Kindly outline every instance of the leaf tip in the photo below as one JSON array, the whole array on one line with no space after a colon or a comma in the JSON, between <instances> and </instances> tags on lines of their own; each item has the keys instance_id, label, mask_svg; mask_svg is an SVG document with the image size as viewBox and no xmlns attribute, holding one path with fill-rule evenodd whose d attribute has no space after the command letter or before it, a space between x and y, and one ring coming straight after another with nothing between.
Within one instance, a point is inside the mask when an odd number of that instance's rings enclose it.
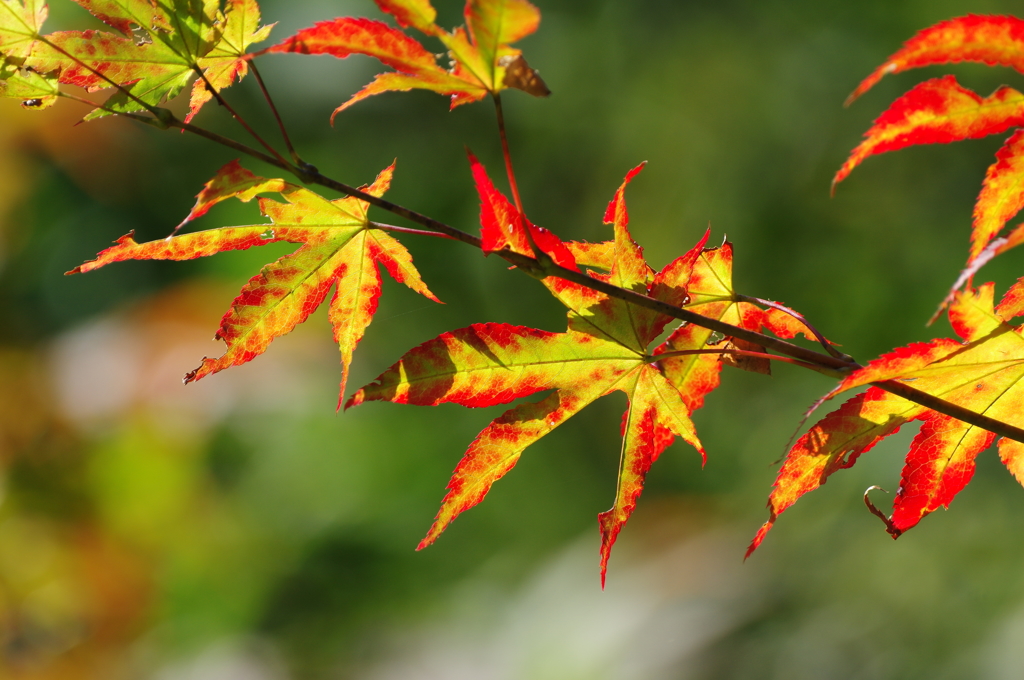
<instances>
[{"instance_id":1,"label":"leaf tip","mask_svg":"<svg viewBox=\"0 0 1024 680\"><path fill-rule=\"evenodd\" d=\"M887 516L880 510L876 507L869 497L870 492L874 490L879 490L888 493L885 489L876 485L872 485L866 489L863 495L863 500L869 511L883 522L886 526L886 530L891 536L895 540L903 533L903 529L897 527L892 518Z\"/></svg>"},{"instance_id":2,"label":"leaf tip","mask_svg":"<svg viewBox=\"0 0 1024 680\"><path fill-rule=\"evenodd\" d=\"M600 566L599 568L600 572L600 582L602 591L606 588L607 566L610 556L611 545L606 545L605 541L602 539Z\"/></svg>"},{"instance_id":3,"label":"leaf tip","mask_svg":"<svg viewBox=\"0 0 1024 680\"><path fill-rule=\"evenodd\" d=\"M625 177L623 184L627 184L641 172L645 167L648 162L646 159L637 165L628 172Z\"/></svg>"},{"instance_id":4,"label":"leaf tip","mask_svg":"<svg viewBox=\"0 0 1024 680\"><path fill-rule=\"evenodd\" d=\"M363 403L365 399L365 391L361 389L352 395L344 406L344 410L347 410L353 406L357 406Z\"/></svg>"},{"instance_id":5,"label":"leaf tip","mask_svg":"<svg viewBox=\"0 0 1024 680\"><path fill-rule=\"evenodd\" d=\"M762 542L767 534L771 530L776 518L774 512L773 513L769 520L762 525L748 547L743 559L745 561L755 552Z\"/></svg>"},{"instance_id":6,"label":"leaf tip","mask_svg":"<svg viewBox=\"0 0 1024 680\"><path fill-rule=\"evenodd\" d=\"M441 519L444 512L444 507L443 505L437 517L428 531L426 536L417 544L416 551L420 551L432 545L446 528L453 518L449 518L446 522Z\"/></svg>"},{"instance_id":7,"label":"leaf tip","mask_svg":"<svg viewBox=\"0 0 1024 680\"><path fill-rule=\"evenodd\" d=\"M211 365L216 366L216 361L208 358L204 357L201 363L198 367L187 373L183 378L183 384L187 385L200 379L213 372L216 372L221 369L215 367L211 369ZM214 340L220 340L220 331L214 336Z\"/></svg>"},{"instance_id":8,"label":"leaf tip","mask_svg":"<svg viewBox=\"0 0 1024 680\"><path fill-rule=\"evenodd\" d=\"M598 518L602 536L600 551L600 568L601 586L603 591L605 586L607 567L609 561L612 548L616 540L623 523L614 522L614 511L608 511L599 514Z\"/></svg>"}]
</instances>

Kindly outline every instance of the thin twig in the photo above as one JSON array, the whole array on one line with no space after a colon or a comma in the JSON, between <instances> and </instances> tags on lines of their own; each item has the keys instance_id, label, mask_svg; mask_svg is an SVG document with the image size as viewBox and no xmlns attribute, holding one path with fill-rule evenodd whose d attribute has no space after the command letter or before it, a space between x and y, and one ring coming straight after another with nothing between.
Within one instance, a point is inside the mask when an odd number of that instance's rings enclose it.
<instances>
[{"instance_id":1,"label":"thin twig","mask_svg":"<svg viewBox=\"0 0 1024 680\"><path fill-rule=\"evenodd\" d=\"M178 128L200 136L276 167L291 172L296 172L292 166L278 157L271 156L251 147L203 128L181 121L175 117L169 122L169 126Z\"/></svg>"},{"instance_id":2,"label":"thin twig","mask_svg":"<svg viewBox=\"0 0 1024 680\"><path fill-rule=\"evenodd\" d=\"M110 111L101 104L86 98L81 97L58 89L57 96L81 103L92 107ZM111 111L113 113L117 113L112 111Z\"/></svg>"},{"instance_id":3,"label":"thin twig","mask_svg":"<svg viewBox=\"0 0 1024 680\"><path fill-rule=\"evenodd\" d=\"M303 162L294 148L282 119L274 102L256 65L255 60L249 60L248 65L257 81L260 88L277 122L285 144L288 151L293 161L300 166Z\"/></svg>"},{"instance_id":4,"label":"thin twig","mask_svg":"<svg viewBox=\"0 0 1024 680\"><path fill-rule=\"evenodd\" d=\"M58 91L57 96L81 103L94 108L106 111L114 115L123 116L141 123L162 129L166 127L166 121L155 117L143 115L136 112L122 112L116 111L102 104L83 97L68 93L64 91Z\"/></svg>"}]
</instances>

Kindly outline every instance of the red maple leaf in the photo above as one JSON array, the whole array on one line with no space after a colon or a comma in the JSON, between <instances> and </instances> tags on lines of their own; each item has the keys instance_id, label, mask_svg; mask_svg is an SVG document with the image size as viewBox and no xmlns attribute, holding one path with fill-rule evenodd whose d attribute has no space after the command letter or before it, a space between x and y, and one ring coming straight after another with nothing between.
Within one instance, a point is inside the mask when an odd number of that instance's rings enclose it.
<instances>
[{"instance_id":1,"label":"red maple leaf","mask_svg":"<svg viewBox=\"0 0 1024 680\"><path fill-rule=\"evenodd\" d=\"M916 525L926 515L948 505L973 476L976 456L993 443L996 434L914 403L873 386L821 419L792 447L781 469L769 500L770 517L753 540L747 554L754 552L781 513L806 493L822 485L835 471L852 466L861 455L905 424L919 419L923 424L908 453L887 528L894 538ZM962 407L1019 427L1024 424L1024 338L1019 327L1011 326L1007 321L1024 311L1024 283L1018 281L997 308L993 306L993 284L957 294L948 314L960 341L941 339L897 349L850 375L825 398L871 383L893 379ZM999 440L1000 457L1019 481L1024 482L1024 444L1004 438Z\"/></svg>"},{"instance_id":2,"label":"red maple leaf","mask_svg":"<svg viewBox=\"0 0 1024 680\"><path fill-rule=\"evenodd\" d=\"M459 514L481 501L497 480L513 468L523 451L593 401L617 389L627 394L629 404L622 421L622 450L616 497L612 508L600 514L602 584L613 543L635 507L651 465L678 435L705 456L689 416L716 385L720 351L708 348L708 336L687 326L651 352L648 348L672 319L553 276L542 282L568 309L568 331L556 333L499 323L479 324L443 334L406 353L399 361L351 398L347 407L374 400L423 405L455 403L474 408L502 404L543 391L555 390L539 401L521 404L504 413L478 435L456 468L437 518L418 548L430 545ZM705 249L707 235L691 250L656 273L644 261L642 250L630 237L624 190L642 166L630 172L607 208L605 222L613 226L615 239L605 244L564 243L553 234L531 224L493 185L475 158L471 161L481 203L481 223L485 251L508 249L532 256L531 241L559 264L569 268L588 267L592 277L677 305L688 302L688 283L696 278L700 299L692 302L716 318L741 318L746 328L758 328L770 316L752 304L731 300L731 248ZM778 327L792 329L787 322Z\"/></svg>"},{"instance_id":3,"label":"red maple leaf","mask_svg":"<svg viewBox=\"0 0 1024 680\"><path fill-rule=\"evenodd\" d=\"M875 123L835 176L832 190L866 157L916 144L945 143L995 134L1024 125L1024 94L1004 86L990 96L983 98L958 84L951 75L920 84L898 99ZM969 15L940 23L918 33L860 84L848 100L848 104L865 92L887 74L924 66L965 61L1007 66L1024 74L1024 21L1014 17ZM988 170L974 210L970 249L967 264L939 311L952 301L955 291L969 283L976 272L994 257L1024 242L1024 230L1019 226L1003 237L998 236L1006 225L1024 206L1024 139L1019 131L1011 136L997 154L997 160Z\"/></svg>"},{"instance_id":4,"label":"red maple leaf","mask_svg":"<svg viewBox=\"0 0 1024 680\"><path fill-rule=\"evenodd\" d=\"M387 91L425 89L451 96L451 107L479 100L489 93L495 94L508 87L524 90L536 96L546 96L549 92L537 73L527 65L520 51L508 45L534 32L541 21L539 10L526 0L468 0L465 9L466 26L449 32L435 25L436 12L428 0L376 0L381 9L395 17L401 27L412 27L440 41L448 51L452 66L447 69L438 65L436 56L419 42L405 33L382 22L363 18L342 17L319 23L298 33L265 51L278 53L329 54L341 59L355 53L375 57L396 71L381 74L332 113L332 120L342 110L367 97Z\"/></svg>"}]
</instances>

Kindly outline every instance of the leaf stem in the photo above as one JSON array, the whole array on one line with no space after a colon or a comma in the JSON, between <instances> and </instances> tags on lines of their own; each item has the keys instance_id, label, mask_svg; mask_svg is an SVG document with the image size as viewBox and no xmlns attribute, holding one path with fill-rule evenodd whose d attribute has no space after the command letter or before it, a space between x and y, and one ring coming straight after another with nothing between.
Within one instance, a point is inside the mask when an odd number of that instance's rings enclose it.
<instances>
[{"instance_id":1,"label":"leaf stem","mask_svg":"<svg viewBox=\"0 0 1024 680\"><path fill-rule=\"evenodd\" d=\"M203 82L207 90L215 97L219 104L225 108L230 114L253 138L276 158L287 166L288 164L278 151L263 139L232 106L227 101L217 89L212 84L199 66L196 63L193 68Z\"/></svg>"},{"instance_id":2,"label":"leaf stem","mask_svg":"<svg viewBox=\"0 0 1024 680\"><path fill-rule=\"evenodd\" d=\"M248 65L257 81L260 88L278 125L287 149L293 161L297 164L302 165L302 160L294 148L282 119L274 102L256 65L255 60L248 60Z\"/></svg>"},{"instance_id":3,"label":"leaf stem","mask_svg":"<svg viewBox=\"0 0 1024 680\"><path fill-rule=\"evenodd\" d=\"M168 125L178 128L200 136L276 167L298 174L299 170L278 156L271 156L249 146L200 127L182 121L173 116Z\"/></svg>"},{"instance_id":4,"label":"leaf stem","mask_svg":"<svg viewBox=\"0 0 1024 680\"><path fill-rule=\"evenodd\" d=\"M518 211L525 216L525 212L522 203L514 171L507 137L502 105L499 93L495 92L491 94L495 106L497 122L508 179L514 203Z\"/></svg>"},{"instance_id":5,"label":"leaf stem","mask_svg":"<svg viewBox=\"0 0 1024 680\"><path fill-rule=\"evenodd\" d=\"M791 316L799 321L807 327L827 352L834 357L850 361L854 360L850 356L835 350L833 344L828 340L811 324L807 320L803 315L788 307L776 302L764 299L738 294L734 296L737 301L744 301L769 307L783 312Z\"/></svg>"},{"instance_id":6,"label":"leaf stem","mask_svg":"<svg viewBox=\"0 0 1024 680\"><path fill-rule=\"evenodd\" d=\"M434 237L446 239L455 240L453 236L435 231L422 230L386 224L370 221L368 226L387 231L391 231L408 234Z\"/></svg>"}]
</instances>

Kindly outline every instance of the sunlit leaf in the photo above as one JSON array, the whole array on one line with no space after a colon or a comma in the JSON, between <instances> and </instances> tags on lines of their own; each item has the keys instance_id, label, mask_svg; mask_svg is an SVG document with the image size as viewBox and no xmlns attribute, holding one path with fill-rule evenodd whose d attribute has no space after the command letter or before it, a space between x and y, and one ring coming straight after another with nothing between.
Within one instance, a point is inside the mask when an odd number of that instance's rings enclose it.
<instances>
[{"instance_id":1,"label":"sunlit leaf","mask_svg":"<svg viewBox=\"0 0 1024 680\"><path fill-rule=\"evenodd\" d=\"M872 387L814 425L794 446L781 469L769 501L770 517L752 542L748 554L756 549L779 515L803 495L821 485L835 470L855 464L857 457L909 421L924 421L907 455L888 528L894 537L915 526L923 517L941 507L946 507L973 477L976 456L992 444L995 434ZM994 309L992 284L958 294L949 311L950 320L961 341L941 339L897 349L850 375L828 397L875 381L896 380L961 407L1018 427L1024 426L1024 339L1019 328L1006 323L1018 311L1023 284L1018 283L1000 306ZM1020 443L1000 440L1001 457L1013 474L1023 482Z\"/></svg>"},{"instance_id":2,"label":"sunlit leaf","mask_svg":"<svg viewBox=\"0 0 1024 680\"><path fill-rule=\"evenodd\" d=\"M377 308L382 284L377 264L384 266L393 278L432 300L437 300L422 281L407 250L385 231L372 227L367 217L367 203L351 197L330 201L306 189L284 181L257 177L233 162L225 166L205 187L188 219L203 215L213 204L233 197L247 202L259 193L279 192L285 203L259 198L261 212L272 220L269 224L211 229L140 244L128 234L93 260L68 273L87 272L114 262L129 260L185 260L282 241L301 244L300 249L266 266L246 284L221 322L216 337L227 344L226 352L216 359L204 358L201 365L185 377L186 383L248 361L265 351L272 340L289 332L318 308L333 288L335 292L329 307L329 316L341 354L342 372L341 393L343 397L352 354ZM389 188L394 165L384 170L365 191L380 197Z\"/></svg>"},{"instance_id":3,"label":"sunlit leaf","mask_svg":"<svg viewBox=\"0 0 1024 680\"><path fill-rule=\"evenodd\" d=\"M428 0L377 0L381 9L393 15L401 27L413 27L440 41L447 50L452 65L447 69L439 65L433 52L403 32L378 21L345 17L323 22L302 30L266 51L311 54L327 54L342 58L357 53L376 58L397 71L381 74L334 111L332 119L342 110L367 97L387 91L428 90L451 97L451 107L479 100L489 93L495 94L508 87L520 89L536 96L545 96L550 93L537 73L527 65L519 50L508 45L534 32L539 24L540 12L527 0L468 0L465 9L466 28L459 27L449 33L435 24L436 12Z\"/></svg>"}]
</instances>

